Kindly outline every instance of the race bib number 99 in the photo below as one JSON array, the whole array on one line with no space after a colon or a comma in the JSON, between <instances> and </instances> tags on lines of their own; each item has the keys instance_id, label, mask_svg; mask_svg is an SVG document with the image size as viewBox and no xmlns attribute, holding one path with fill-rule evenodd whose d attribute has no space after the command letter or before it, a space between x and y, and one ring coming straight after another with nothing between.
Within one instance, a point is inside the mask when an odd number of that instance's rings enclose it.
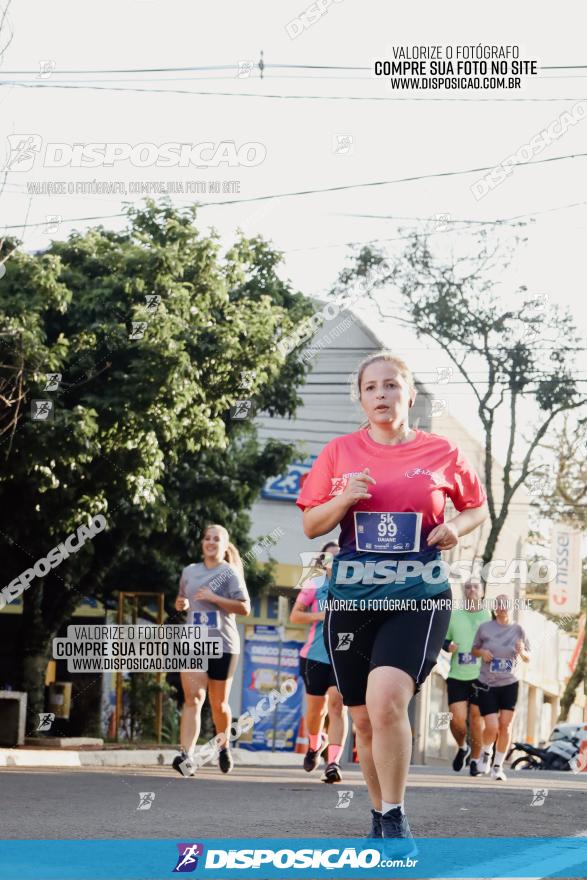
<instances>
[{"instance_id":1,"label":"race bib number 99","mask_svg":"<svg viewBox=\"0 0 587 880\"><path fill-rule=\"evenodd\" d=\"M422 514L413 512L383 512L358 511L354 512L356 549L362 551L386 553L417 552L420 548L420 537Z\"/></svg>"},{"instance_id":2,"label":"race bib number 99","mask_svg":"<svg viewBox=\"0 0 587 880\"><path fill-rule=\"evenodd\" d=\"M197 611L193 613L193 618L192 623L195 625L206 626L213 629L218 629L218 611L203 611L199 612Z\"/></svg>"},{"instance_id":3,"label":"race bib number 99","mask_svg":"<svg viewBox=\"0 0 587 880\"><path fill-rule=\"evenodd\" d=\"M493 658L490 663L490 671L496 673L510 673L513 671L513 667L514 663L513 659L505 659Z\"/></svg>"}]
</instances>

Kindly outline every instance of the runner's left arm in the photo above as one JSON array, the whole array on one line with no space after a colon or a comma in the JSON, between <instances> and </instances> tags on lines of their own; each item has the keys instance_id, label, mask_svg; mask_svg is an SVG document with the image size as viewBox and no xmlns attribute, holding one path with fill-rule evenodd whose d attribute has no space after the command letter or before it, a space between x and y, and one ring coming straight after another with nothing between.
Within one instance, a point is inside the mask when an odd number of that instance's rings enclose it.
<instances>
[{"instance_id":1,"label":"runner's left arm","mask_svg":"<svg viewBox=\"0 0 587 880\"><path fill-rule=\"evenodd\" d=\"M479 507L467 509L461 512L451 520L437 526L432 530L428 536L427 541L429 545L437 544L439 550L447 550L452 548L457 545L459 538L471 532L483 523L489 515L486 503Z\"/></svg>"},{"instance_id":2,"label":"runner's left arm","mask_svg":"<svg viewBox=\"0 0 587 880\"><path fill-rule=\"evenodd\" d=\"M453 450L453 458L447 472L449 483L446 492L458 513L452 520L440 524L431 531L427 538L428 545L437 545L439 550L449 550L458 545L459 538L469 533L481 525L489 515L488 511L486 493L476 472L469 462L456 446Z\"/></svg>"},{"instance_id":3,"label":"runner's left arm","mask_svg":"<svg viewBox=\"0 0 587 880\"><path fill-rule=\"evenodd\" d=\"M195 598L200 600L212 602L228 614L234 613L240 615L248 616L251 611L251 607L249 595L244 582L235 573L231 573L228 579L223 581L222 586L222 591L228 595L222 595L216 590L214 590L209 587L204 587L199 590Z\"/></svg>"},{"instance_id":4,"label":"runner's left arm","mask_svg":"<svg viewBox=\"0 0 587 880\"><path fill-rule=\"evenodd\" d=\"M233 614L248 616L251 610L250 600L232 599L212 594L212 597L206 597L208 601L212 601L227 613L235 613Z\"/></svg>"},{"instance_id":5,"label":"runner's left arm","mask_svg":"<svg viewBox=\"0 0 587 880\"><path fill-rule=\"evenodd\" d=\"M528 663L530 660L530 644L526 634L522 627L520 627L521 633L520 638L516 645L516 651L517 655L521 658L523 662Z\"/></svg>"}]
</instances>

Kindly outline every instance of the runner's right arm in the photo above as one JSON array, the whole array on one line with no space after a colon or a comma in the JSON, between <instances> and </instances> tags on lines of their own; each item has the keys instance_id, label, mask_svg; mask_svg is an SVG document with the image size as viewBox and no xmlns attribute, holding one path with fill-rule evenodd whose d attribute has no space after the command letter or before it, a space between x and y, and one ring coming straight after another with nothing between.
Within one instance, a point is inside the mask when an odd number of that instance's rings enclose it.
<instances>
[{"instance_id":1,"label":"runner's right arm","mask_svg":"<svg viewBox=\"0 0 587 880\"><path fill-rule=\"evenodd\" d=\"M321 621L325 619L325 611L309 611L315 602L316 587L307 585L309 586L302 586L301 592L296 599L295 603L290 615L290 621L295 624L304 623L313 623L317 621Z\"/></svg>"},{"instance_id":2,"label":"runner's right arm","mask_svg":"<svg viewBox=\"0 0 587 880\"><path fill-rule=\"evenodd\" d=\"M319 612L311 612L306 610L308 606L303 605L298 599L295 603L290 615L290 621L294 624L302 624L311 623L317 621L321 621L325 619L325 611Z\"/></svg>"},{"instance_id":3,"label":"runner's right arm","mask_svg":"<svg viewBox=\"0 0 587 880\"><path fill-rule=\"evenodd\" d=\"M369 500L372 496L368 493L369 486L375 484L374 478L369 475L369 469L365 467L362 473L351 476L343 492L329 500L317 506L305 509L303 513L303 526L305 535L309 538L315 538L330 533L341 521L351 506L361 500Z\"/></svg>"},{"instance_id":4,"label":"runner's right arm","mask_svg":"<svg viewBox=\"0 0 587 880\"><path fill-rule=\"evenodd\" d=\"M458 649L458 645L452 639L452 632L451 627L453 618L451 617L446 635L446 637L443 643L443 650L453 653Z\"/></svg>"},{"instance_id":5,"label":"runner's right arm","mask_svg":"<svg viewBox=\"0 0 587 880\"><path fill-rule=\"evenodd\" d=\"M483 624L481 624L477 630L471 652L472 656L479 657L485 662L490 663L493 658L493 655L491 651L482 647L483 643L483 635L481 631Z\"/></svg>"},{"instance_id":6,"label":"runner's right arm","mask_svg":"<svg viewBox=\"0 0 587 880\"><path fill-rule=\"evenodd\" d=\"M175 610L181 612L189 610L189 601L185 595L185 582L183 572L180 578L179 590L178 595L175 602Z\"/></svg>"}]
</instances>

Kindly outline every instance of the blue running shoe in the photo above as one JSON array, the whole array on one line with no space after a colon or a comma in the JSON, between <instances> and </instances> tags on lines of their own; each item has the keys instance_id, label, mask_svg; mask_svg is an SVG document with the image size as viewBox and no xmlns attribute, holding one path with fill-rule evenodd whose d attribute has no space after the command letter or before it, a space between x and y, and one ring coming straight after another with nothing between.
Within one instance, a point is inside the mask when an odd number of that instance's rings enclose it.
<instances>
[{"instance_id":1,"label":"blue running shoe","mask_svg":"<svg viewBox=\"0 0 587 880\"><path fill-rule=\"evenodd\" d=\"M371 828L369 833L366 837L369 839L381 839L382 837L381 813L372 809L371 811L372 817L372 821Z\"/></svg>"},{"instance_id":2,"label":"blue running shoe","mask_svg":"<svg viewBox=\"0 0 587 880\"><path fill-rule=\"evenodd\" d=\"M418 850L414 841L407 818L401 807L397 807L391 809L381 816L382 835L384 839L390 840L390 844L385 846L385 852L386 856L394 858L404 858L418 854Z\"/></svg>"}]
</instances>

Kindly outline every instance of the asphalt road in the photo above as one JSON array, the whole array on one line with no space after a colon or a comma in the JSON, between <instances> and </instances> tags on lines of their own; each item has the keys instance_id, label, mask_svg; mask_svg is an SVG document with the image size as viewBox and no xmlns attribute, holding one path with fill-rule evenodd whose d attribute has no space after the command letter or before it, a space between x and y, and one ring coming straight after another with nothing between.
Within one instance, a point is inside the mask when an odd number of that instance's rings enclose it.
<instances>
[{"instance_id":1,"label":"asphalt road","mask_svg":"<svg viewBox=\"0 0 587 880\"><path fill-rule=\"evenodd\" d=\"M333 786L321 783L318 771L311 775L296 769L238 767L227 777L214 768L202 768L196 777L184 779L168 767L149 770L79 769L30 769L8 768L1 771L2 839L166 838L247 837L364 837L369 827L369 805L366 788L357 768L347 769L343 783ZM587 835L587 774L512 772L506 784L454 773L448 768L415 768L411 769L405 806L416 837L519 837ZM142 791L155 794L149 809L137 809ZM353 792L345 808L336 808L341 791ZM548 793L534 796L533 789L546 789Z\"/></svg>"}]
</instances>

